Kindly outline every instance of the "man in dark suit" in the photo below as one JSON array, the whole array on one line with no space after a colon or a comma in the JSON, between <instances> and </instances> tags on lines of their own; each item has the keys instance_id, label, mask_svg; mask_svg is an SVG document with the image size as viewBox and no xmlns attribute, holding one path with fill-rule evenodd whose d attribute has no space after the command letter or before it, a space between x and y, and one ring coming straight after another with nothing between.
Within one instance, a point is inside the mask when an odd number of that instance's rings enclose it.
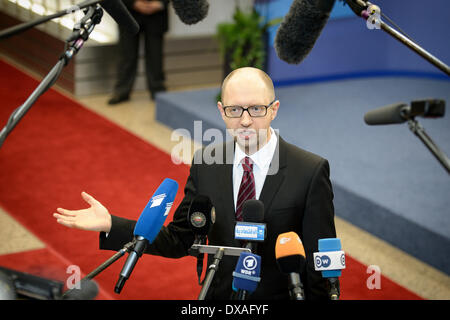
<instances>
[{"instance_id":1,"label":"man in dark suit","mask_svg":"<svg viewBox=\"0 0 450 320\"><path fill-rule=\"evenodd\" d=\"M263 71L253 68L242 68L234 71L225 79L222 88L222 102L218 102L218 109L234 141L208 148L208 152L198 151L194 158L184 190L185 196L175 212L173 220L167 227L163 227L154 241L147 249L146 253L175 258L186 256L195 239L186 216L193 197L200 194L208 196L216 208L216 220L208 236L210 245L240 247L240 242L234 239L234 229L243 197L248 194L264 203L265 210L264 221L267 225L267 236L265 241L258 245L257 254L261 256L261 281L250 299L289 299L288 278L278 270L275 257L275 243L279 234L294 231L300 236L305 249L307 265L301 273L306 299L316 300L328 298L327 285L319 272L314 271L313 252L317 251L318 239L336 237L334 222L333 194L329 174L329 164L325 159L287 143L270 126L278 111L280 104L275 98L272 81ZM83 197L92 207L81 212L59 209L55 216L62 225L100 231L100 248L118 250L132 239L135 221L109 215L108 211L95 199L84 193ZM236 265L237 257L224 256L207 295L207 299L229 299L232 293L232 273ZM246 159L251 162L251 166L246 165ZM252 181L243 188L243 183ZM211 164L210 159L217 159Z\"/></svg>"},{"instance_id":2,"label":"man in dark suit","mask_svg":"<svg viewBox=\"0 0 450 320\"><path fill-rule=\"evenodd\" d=\"M156 92L165 91L165 76L163 68L163 48L164 34L168 29L168 0L122 0L139 25L141 31L136 35L131 35L125 30L119 27L119 38L118 47L119 59L117 69L118 72L113 94L108 104L112 105L120 103L128 100L133 87L136 76L139 56L139 47L140 35L144 33L145 53L145 69L148 89L153 99Z\"/></svg>"}]
</instances>

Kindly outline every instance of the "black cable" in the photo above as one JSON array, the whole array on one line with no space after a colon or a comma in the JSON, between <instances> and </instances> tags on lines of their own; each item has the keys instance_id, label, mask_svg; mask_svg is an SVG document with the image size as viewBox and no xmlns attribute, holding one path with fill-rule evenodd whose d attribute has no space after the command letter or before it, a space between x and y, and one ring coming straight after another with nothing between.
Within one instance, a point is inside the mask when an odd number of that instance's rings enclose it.
<instances>
[{"instance_id":1,"label":"black cable","mask_svg":"<svg viewBox=\"0 0 450 320\"><path fill-rule=\"evenodd\" d=\"M416 43L418 43L413 39L405 32L393 21L385 14L382 12L381 11L381 16L385 19L394 27L404 36L410 40Z\"/></svg>"}]
</instances>

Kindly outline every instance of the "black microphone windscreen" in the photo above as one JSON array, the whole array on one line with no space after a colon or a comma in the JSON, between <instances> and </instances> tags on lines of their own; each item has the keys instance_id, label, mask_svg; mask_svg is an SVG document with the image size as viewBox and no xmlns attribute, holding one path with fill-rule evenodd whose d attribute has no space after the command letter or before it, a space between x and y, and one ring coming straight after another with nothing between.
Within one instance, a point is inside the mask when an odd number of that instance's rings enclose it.
<instances>
[{"instance_id":1,"label":"black microphone windscreen","mask_svg":"<svg viewBox=\"0 0 450 320\"><path fill-rule=\"evenodd\" d=\"M103 0L100 4L109 15L115 20L119 27L131 34L137 34L139 31L139 26L135 19L134 19L121 0Z\"/></svg>"},{"instance_id":2,"label":"black microphone windscreen","mask_svg":"<svg viewBox=\"0 0 450 320\"><path fill-rule=\"evenodd\" d=\"M395 124L402 123L408 120L402 116L402 111L408 106L404 103L396 103L369 111L364 116L364 121L369 125L376 125Z\"/></svg>"},{"instance_id":3,"label":"black microphone windscreen","mask_svg":"<svg viewBox=\"0 0 450 320\"><path fill-rule=\"evenodd\" d=\"M248 222L259 223L263 222L264 218L264 205L262 201L253 199L251 199L244 202L242 207L243 219L244 222Z\"/></svg>"},{"instance_id":4,"label":"black microphone windscreen","mask_svg":"<svg viewBox=\"0 0 450 320\"><path fill-rule=\"evenodd\" d=\"M209 197L204 195L197 195L191 202L188 212L188 218L191 225L191 228L195 235L206 236L209 232L215 222L215 209Z\"/></svg>"},{"instance_id":5,"label":"black microphone windscreen","mask_svg":"<svg viewBox=\"0 0 450 320\"><path fill-rule=\"evenodd\" d=\"M288 255L290 256L286 256L277 258L277 264L281 272L286 274L293 273L301 273L305 267L306 263L305 257L301 255Z\"/></svg>"},{"instance_id":6,"label":"black microphone windscreen","mask_svg":"<svg viewBox=\"0 0 450 320\"><path fill-rule=\"evenodd\" d=\"M65 300L93 300L98 294L99 290L98 286L96 282L92 280L88 280L82 279L79 284L80 287L71 289L64 293L63 298Z\"/></svg>"},{"instance_id":7,"label":"black microphone windscreen","mask_svg":"<svg viewBox=\"0 0 450 320\"><path fill-rule=\"evenodd\" d=\"M172 0L172 5L177 15L183 23L190 25L195 24L202 20L207 16L209 8L209 3L205 0Z\"/></svg>"},{"instance_id":8,"label":"black microphone windscreen","mask_svg":"<svg viewBox=\"0 0 450 320\"><path fill-rule=\"evenodd\" d=\"M286 15L277 32L274 45L278 56L281 60L291 64L299 64L308 54L312 49L327 21L335 0L294 0L287 15Z\"/></svg>"}]
</instances>

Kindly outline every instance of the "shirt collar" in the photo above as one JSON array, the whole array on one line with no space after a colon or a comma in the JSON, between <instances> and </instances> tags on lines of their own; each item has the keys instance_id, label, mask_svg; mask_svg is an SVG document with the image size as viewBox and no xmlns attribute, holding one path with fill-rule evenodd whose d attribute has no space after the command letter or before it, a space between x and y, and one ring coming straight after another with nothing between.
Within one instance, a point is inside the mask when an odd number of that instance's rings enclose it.
<instances>
[{"instance_id":1,"label":"shirt collar","mask_svg":"<svg viewBox=\"0 0 450 320\"><path fill-rule=\"evenodd\" d=\"M269 167L273 157L277 144L278 139L276 135L274 130L270 127L271 136L268 142L259 150L255 153L249 156L255 165L261 170ZM234 168L235 168L241 165L242 160L247 156L240 146L235 143L235 147Z\"/></svg>"}]
</instances>

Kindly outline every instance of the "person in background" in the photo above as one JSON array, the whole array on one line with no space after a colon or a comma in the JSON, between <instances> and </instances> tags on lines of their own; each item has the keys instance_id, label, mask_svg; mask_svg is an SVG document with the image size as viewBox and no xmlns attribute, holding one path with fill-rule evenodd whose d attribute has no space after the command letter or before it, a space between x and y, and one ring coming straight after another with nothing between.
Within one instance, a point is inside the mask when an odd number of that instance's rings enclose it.
<instances>
[{"instance_id":1,"label":"person in background","mask_svg":"<svg viewBox=\"0 0 450 320\"><path fill-rule=\"evenodd\" d=\"M117 77L112 96L107 104L114 105L129 100L136 76L139 56L139 47L140 35L144 34L145 52L145 70L147 81L147 86L153 100L156 93L161 91L165 91L165 76L163 68L163 53L164 35L168 28L168 0L124 0L122 1L140 26L140 30L138 34L134 35L129 34L119 26L119 40L118 45L119 53L119 57L117 69Z\"/></svg>"}]
</instances>

